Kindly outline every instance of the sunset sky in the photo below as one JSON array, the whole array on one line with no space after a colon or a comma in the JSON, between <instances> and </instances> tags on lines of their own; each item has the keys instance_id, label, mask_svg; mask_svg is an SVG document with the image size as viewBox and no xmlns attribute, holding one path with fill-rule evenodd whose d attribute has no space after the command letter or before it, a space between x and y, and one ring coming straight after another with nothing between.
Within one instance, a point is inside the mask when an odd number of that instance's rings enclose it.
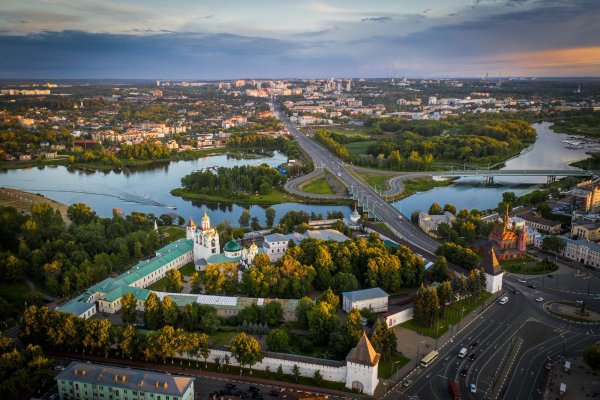
<instances>
[{"instance_id":1,"label":"sunset sky","mask_svg":"<svg viewBox=\"0 0 600 400\"><path fill-rule=\"evenodd\" d=\"M377 0L371 1L201 0L170 1L154 0L28 0L24 1L1 1L0 9L0 78L137 78L160 79L215 79L277 77L383 77L393 75L415 77L439 77L522 76L600 76L600 0Z\"/></svg>"}]
</instances>

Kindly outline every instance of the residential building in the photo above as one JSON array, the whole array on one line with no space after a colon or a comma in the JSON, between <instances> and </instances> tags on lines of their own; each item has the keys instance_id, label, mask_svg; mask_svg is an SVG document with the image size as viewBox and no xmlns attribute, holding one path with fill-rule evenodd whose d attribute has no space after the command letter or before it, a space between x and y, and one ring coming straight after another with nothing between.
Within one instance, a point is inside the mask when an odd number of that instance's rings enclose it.
<instances>
[{"instance_id":1,"label":"residential building","mask_svg":"<svg viewBox=\"0 0 600 400\"><path fill-rule=\"evenodd\" d=\"M286 235L280 234L273 234L265 235L262 246L265 252L269 257L271 261L276 261L285 255L290 240L294 240L296 244L307 238L311 238L325 240L330 240L338 242L343 242L350 239L338 231L331 229L324 229L322 230L309 230L302 234L295 232Z\"/></svg>"},{"instance_id":2,"label":"residential building","mask_svg":"<svg viewBox=\"0 0 600 400\"><path fill-rule=\"evenodd\" d=\"M590 241L600 241L600 221L592 222L581 219L577 219L572 221L571 230L571 235L580 238Z\"/></svg>"},{"instance_id":3,"label":"residential building","mask_svg":"<svg viewBox=\"0 0 600 400\"><path fill-rule=\"evenodd\" d=\"M360 310L364 308L371 310L374 312L384 312L388 310L388 299L389 295L379 287L372 288L342 293L342 307L345 312L349 313L355 308Z\"/></svg>"},{"instance_id":4,"label":"residential building","mask_svg":"<svg viewBox=\"0 0 600 400\"><path fill-rule=\"evenodd\" d=\"M596 269L600 270L600 244L582 239L580 240L574 240L569 238L561 237L565 243L565 247L561 253L563 256L579 263L590 266Z\"/></svg>"},{"instance_id":5,"label":"residential building","mask_svg":"<svg viewBox=\"0 0 600 400\"><path fill-rule=\"evenodd\" d=\"M572 192L571 203L573 210L580 210L588 212L595 213L600 211L600 186L596 185L591 180L577 184L577 187Z\"/></svg>"},{"instance_id":6,"label":"residential building","mask_svg":"<svg viewBox=\"0 0 600 400\"><path fill-rule=\"evenodd\" d=\"M97 364L86 362L71 362L68 367L55 377L58 387L59 400L92 399L101 399L108 400L112 399L129 400L194 400L194 384L195 378L179 375L173 375L159 372Z\"/></svg>"},{"instance_id":7,"label":"residential building","mask_svg":"<svg viewBox=\"0 0 600 400\"><path fill-rule=\"evenodd\" d=\"M533 228L545 233L552 234L556 234L560 233L562 229L560 221L555 221L547 219L537 215L533 212L528 212L518 215L525 220L526 226Z\"/></svg>"},{"instance_id":8,"label":"residential building","mask_svg":"<svg viewBox=\"0 0 600 400\"><path fill-rule=\"evenodd\" d=\"M418 219L418 224L421 229L430 236L435 238L439 238L437 232L438 226L442 223L450 224L456 220L456 217L451 213L447 211L440 215L430 215L424 212L419 212Z\"/></svg>"}]
</instances>

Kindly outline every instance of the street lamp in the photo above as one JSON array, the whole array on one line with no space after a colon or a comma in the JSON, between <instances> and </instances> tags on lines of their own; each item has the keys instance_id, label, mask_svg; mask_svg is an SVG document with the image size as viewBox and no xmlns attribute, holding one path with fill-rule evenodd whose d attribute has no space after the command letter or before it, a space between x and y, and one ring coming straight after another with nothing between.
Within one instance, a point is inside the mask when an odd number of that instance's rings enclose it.
<instances>
[{"instance_id":1,"label":"street lamp","mask_svg":"<svg viewBox=\"0 0 600 400\"><path fill-rule=\"evenodd\" d=\"M460 324L463 318L463 313L464 315L465 308L463 307L461 311L461 317L459 321L458 320L457 334L460 329Z\"/></svg>"},{"instance_id":2,"label":"street lamp","mask_svg":"<svg viewBox=\"0 0 600 400\"><path fill-rule=\"evenodd\" d=\"M415 360L416 364L414 365L417 366L419 362L420 345L425 343L426 341L424 340L419 343L418 343L416 359Z\"/></svg>"}]
</instances>

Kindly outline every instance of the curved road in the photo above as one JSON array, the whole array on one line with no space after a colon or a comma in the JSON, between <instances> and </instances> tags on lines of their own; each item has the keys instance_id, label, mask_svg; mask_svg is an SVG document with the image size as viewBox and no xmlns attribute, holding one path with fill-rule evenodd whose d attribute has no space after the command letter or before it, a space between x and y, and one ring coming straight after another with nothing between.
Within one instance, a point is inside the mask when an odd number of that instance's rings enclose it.
<instances>
[{"instance_id":1,"label":"curved road","mask_svg":"<svg viewBox=\"0 0 600 400\"><path fill-rule=\"evenodd\" d=\"M408 242L410 247L422 255L431 259L435 258L435 251L439 247L439 243L427 235L403 216L398 210L381 198L377 192L360 181L347 170L348 165L299 131L280 110L277 104L273 101L272 105L276 115L282 120L288 130L307 154L313 159L315 170L326 169L339 178L348 188L356 193L368 203L371 210L382 221L398 236Z\"/></svg>"}]
</instances>

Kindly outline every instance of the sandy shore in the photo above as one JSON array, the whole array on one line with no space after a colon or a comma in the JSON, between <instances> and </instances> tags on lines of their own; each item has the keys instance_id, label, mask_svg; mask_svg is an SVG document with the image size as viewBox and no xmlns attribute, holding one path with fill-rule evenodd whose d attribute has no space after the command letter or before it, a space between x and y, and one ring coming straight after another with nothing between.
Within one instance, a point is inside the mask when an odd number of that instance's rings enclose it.
<instances>
[{"instance_id":1,"label":"sandy shore","mask_svg":"<svg viewBox=\"0 0 600 400\"><path fill-rule=\"evenodd\" d=\"M7 206L11 206L24 213L30 213L33 204L46 202L50 204L53 208L58 210L67 224L71 223L67 215L67 210L68 206L43 196L15 189L7 188L0 188L0 204Z\"/></svg>"}]
</instances>

